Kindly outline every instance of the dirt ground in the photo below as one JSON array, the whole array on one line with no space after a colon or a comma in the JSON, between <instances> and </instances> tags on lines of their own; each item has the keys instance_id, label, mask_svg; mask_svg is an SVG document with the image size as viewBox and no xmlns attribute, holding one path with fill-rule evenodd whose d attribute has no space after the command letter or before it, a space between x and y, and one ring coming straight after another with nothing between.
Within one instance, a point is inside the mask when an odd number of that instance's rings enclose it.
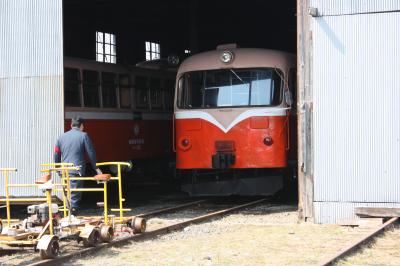
<instances>
[{"instance_id":1,"label":"dirt ground","mask_svg":"<svg viewBox=\"0 0 400 266\"><path fill-rule=\"evenodd\" d=\"M357 239L367 234L374 229L370 228L345 227L334 225L318 225L310 223L298 223L296 206L266 204L247 209L206 223L198 224L187 227L183 230L165 235L149 240L130 243L126 245L103 250L99 253L86 257L75 259L63 265L237 265L317 265ZM338 262L337 265L400 265L400 229L396 228L388 231L360 251ZM218 209L222 209L228 206L201 205L196 208L158 216L148 220L148 231L170 224L185 220ZM0 265L24 265L40 260L38 254L30 251L11 254L1 254L0 259ZM132 210L132 215L177 204L177 202L166 202L162 200L138 206ZM72 242L62 242L62 250L76 250L83 247ZM91 210L92 214L96 214L97 210Z\"/></svg>"},{"instance_id":2,"label":"dirt ground","mask_svg":"<svg viewBox=\"0 0 400 266\"><path fill-rule=\"evenodd\" d=\"M100 252L103 254L73 260L65 265L316 265L336 253L344 247L372 230L371 228L344 227L335 225L317 225L309 223L298 223L296 206L270 206L266 205L252 208L245 211L206 223L189 226L185 230L162 236L155 239L131 243L122 247L116 247ZM338 265L400 265L400 229L386 232L367 248L338 263ZM153 218L148 221L149 229L168 223L176 223L176 217Z\"/></svg>"},{"instance_id":3,"label":"dirt ground","mask_svg":"<svg viewBox=\"0 0 400 266\"><path fill-rule=\"evenodd\" d=\"M363 265L400 265L400 228L388 230L382 236L378 238L373 242L364 247L359 251L352 255L337 263L338 266Z\"/></svg>"}]
</instances>

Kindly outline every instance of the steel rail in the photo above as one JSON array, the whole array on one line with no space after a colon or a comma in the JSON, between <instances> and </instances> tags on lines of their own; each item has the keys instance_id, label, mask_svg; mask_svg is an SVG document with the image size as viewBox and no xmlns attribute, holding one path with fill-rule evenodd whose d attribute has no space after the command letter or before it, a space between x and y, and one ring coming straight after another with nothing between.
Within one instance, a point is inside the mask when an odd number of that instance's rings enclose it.
<instances>
[{"instance_id":1,"label":"steel rail","mask_svg":"<svg viewBox=\"0 0 400 266\"><path fill-rule=\"evenodd\" d=\"M101 249L119 245L123 245L132 240L142 240L155 237L160 235L165 234L182 229L191 224L201 222L218 216L222 216L231 212L247 207L258 204L267 200L266 198L254 201L244 204L218 211L207 214L182 222L177 223L150 231L140 234L128 236L118 239L109 243L102 243L95 247L84 248L74 252L68 254L62 255L54 259L42 260L28 265L32 266L55 265L60 265L60 263L64 262L76 256L80 256L95 252Z\"/></svg>"},{"instance_id":2,"label":"steel rail","mask_svg":"<svg viewBox=\"0 0 400 266\"><path fill-rule=\"evenodd\" d=\"M179 210L183 208L189 207L193 205L199 204L207 202L207 200L199 200L197 201L191 202L183 204L176 206L170 207L152 211L149 212L136 215L134 216L139 217L146 217L153 216L153 215L165 213Z\"/></svg>"},{"instance_id":3,"label":"steel rail","mask_svg":"<svg viewBox=\"0 0 400 266\"><path fill-rule=\"evenodd\" d=\"M176 211L190 206L207 202L206 198L205 200L200 200L183 204L175 206L159 209L145 213L143 213L136 215L124 217L127 219L130 219L135 217L139 217L146 218L154 215L159 214ZM84 218L88 218L86 219L93 218L100 218L103 216L91 216L85 217L87 216L81 216Z\"/></svg>"},{"instance_id":4,"label":"steel rail","mask_svg":"<svg viewBox=\"0 0 400 266\"><path fill-rule=\"evenodd\" d=\"M364 244L367 242L371 241L373 237L375 237L386 230L388 227L399 221L399 217L393 217L382 225L378 227L370 233L368 235L364 236L355 242L349 245L343 249L339 252L328 259L317 265L322 266L326 266L331 265L335 262L343 258L353 252L359 248Z\"/></svg>"}]
</instances>

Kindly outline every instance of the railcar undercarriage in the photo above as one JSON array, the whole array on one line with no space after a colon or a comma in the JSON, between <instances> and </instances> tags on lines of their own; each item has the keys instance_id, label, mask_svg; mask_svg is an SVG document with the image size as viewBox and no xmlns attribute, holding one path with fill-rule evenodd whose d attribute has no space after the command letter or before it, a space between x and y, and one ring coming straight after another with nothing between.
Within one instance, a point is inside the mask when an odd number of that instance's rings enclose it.
<instances>
[{"instance_id":1,"label":"railcar undercarriage","mask_svg":"<svg viewBox=\"0 0 400 266\"><path fill-rule=\"evenodd\" d=\"M295 184L297 179L296 172L291 166L287 168L259 169L225 169L221 170L205 169L201 169L177 170L176 177L181 181L181 190L192 196L215 196L238 195L248 196L259 195L273 195L282 190L289 192L293 190L289 189Z\"/></svg>"}]
</instances>

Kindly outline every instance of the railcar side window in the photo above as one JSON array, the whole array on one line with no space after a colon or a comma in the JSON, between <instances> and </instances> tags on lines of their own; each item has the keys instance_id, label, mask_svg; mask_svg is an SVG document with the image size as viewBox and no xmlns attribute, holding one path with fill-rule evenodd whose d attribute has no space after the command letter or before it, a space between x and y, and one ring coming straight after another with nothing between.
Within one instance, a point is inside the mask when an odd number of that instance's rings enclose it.
<instances>
[{"instance_id":1,"label":"railcar side window","mask_svg":"<svg viewBox=\"0 0 400 266\"><path fill-rule=\"evenodd\" d=\"M147 84L147 78L142 76L137 76L135 79L135 90L136 106L139 108L148 108L149 102L149 90Z\"/></svg>"},{"instance_id":2,"label":"railcar side window","mask_svg":"<svg viewBox=\"0 0 400 266\"><path fill-rule=\"evenodd\" d=\"M280 72L278 73L274 72L258 71L253 71L253 78L251 86L251 105L277 105L280 103L281 95L281 78L283 75L280 70L275 70Z\"/></svg>"},{"instance_id":3,"label":"railcar side window","mask_svg":"<svg viewBox=\"0 0 400 266\"><path fill-rule=\"evenodd\" d=\"M183 77L183 81L179 83L180 94L179 95L178 107L183 108L217 108L230 107L253 106L275 106L281 103L281 77L275 69L267 68L262 68L258 69L224 69L218 70L196 71L185 73Z\"/></svg>"},{"instance_id":4,"label":"railcar side window","mask_svg":"<svg viewBox=\"0 0 400 266\"><path fill-rule=\"evenodd\" d=\"M125 109L126 108L130 108L131 106L131 84L129 75L119 75L119 82L120 102L120 107Z\"/></svg>"},{"instance_id":5,"label":"railcar side window","mask_svg":"<svg viewBox=\"0 0 400 266\"><path fill-rule=\"evenodd\" d=\"M174 98L173 99L174 93L175 80L167 79L164 82L164 88L165 86L164 93L164 105L167 110L171 110L173 108L173 104Z\"/></svg>"},{"instance_id":6,"label":"railcar side window","mask_svg":"<svg viewBox=\"0 0 400 266\"><path fill-rule=\"evenodd\" d=\"M117 102L116 93L117 89L116 76L114 73L102 72L102 99L103 107L108 108L116 108L117 106Z\"/></svg>"},{"instance_id":7,"label":"railcar side window","mask_svg":"<svg viewBox=\"0 0 400 266\"><path fill-rule=\"evenodd\" d=\"M99 73L96 71L84 70L83 73L83 87L84 103L85 107L100 107L99 100Z\"/></svg>"},{"instance_id":8,"label":"railcar side window","mask_svg":"<svg viewBox=\"0 0 400 266\"><path fill-rule=\"evenodd\" d=\"M150 79L150 95L151 107L154 108L162 108L162 104L161 85L161 80L158 78L154 78Z\"/></svg>"},{"instance_id":9,"label":"railcar side window","mask_svg":"<svg viewBox=\"0 0 400 266\"><path fill-rule=\"evenodd\" d=\"M183 108L191 109L192 108L199 108L203 107L203 97L204 93L203 84L203 76L202 72L194 72L185 74L183 78L180 79L179 83L180 99L178 107ZM210 103L211 101L209 98L208 100ZM212 93L208 93L209 95Z\"/></svg>"},{"instance_id":10,"label":"railcar side window","mask_svg":"<svg viewBox=\"0 0 400 266\"><path fill-rule=\"evenodd\" d=\"M69 68L65 68L64 71L64 89L65 105L71 107L79 107L81 106L80 93L80 73L78 69Z\"/></svg>"}]
</instances>

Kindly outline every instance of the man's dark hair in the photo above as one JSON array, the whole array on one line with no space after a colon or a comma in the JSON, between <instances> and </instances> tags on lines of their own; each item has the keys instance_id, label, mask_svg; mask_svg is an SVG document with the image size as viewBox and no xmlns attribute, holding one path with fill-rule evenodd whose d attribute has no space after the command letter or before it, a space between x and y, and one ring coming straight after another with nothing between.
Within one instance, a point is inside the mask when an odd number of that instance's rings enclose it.
<instances>
[{"instance_id":1,"label":"man's dark hair","mask_svg":"<svg viewBox=\"0 0 400 266\"><path fill-rule=\"evenodd\" d=\"M76 116L72 118L71 122L71 126L74 127L78 127L78 128L84 123L84 119L83 118L79 116Z\"/></svg>"}]
</instances>

